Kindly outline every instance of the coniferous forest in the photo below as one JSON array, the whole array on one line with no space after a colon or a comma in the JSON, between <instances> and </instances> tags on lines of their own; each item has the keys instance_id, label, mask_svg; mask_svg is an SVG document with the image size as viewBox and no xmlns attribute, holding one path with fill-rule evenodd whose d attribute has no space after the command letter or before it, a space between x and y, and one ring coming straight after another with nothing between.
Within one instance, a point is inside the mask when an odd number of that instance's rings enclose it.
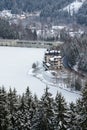
<instances>
[{"instance_id":1,"label":"coniferous forest","mask_svg":"<svg viewBox=\"0 0 87 130\"><path fill-rule=\"evenodd\" d=\"M30 90L28 86L26 90L22 95L17 95L15 88L13 91L10 87L8 93L3 86L0 89L0 130L87 130L87 85L86 87L82 92L82 98L77 101L75 105L74 103L67 104L64 98L61 94L57 92L56 96L53 98L52 94L49 92L49 88L47 86L41 98L39 100L37 96L38 95L35 95L33 96L31 91Z\"/></svg>"},{"instance_id":2,"label":"coniferous forest","mask_svg":"<svg viewBox=\"0 0 87 130\"><path fill-rule=\"evenodd\" d=\"M58 11L58 10L64 7L70 3L74 1L75 0L24 0L26 1L20 0L0 0L0 10L7 9L7 10L11 10L13 14L14 13L21 13L21 11L27 12L40 11L41 11L44 16L44 13L42 12L45 12L45 15L47 10L48 11L47 13L49 13L49 16L51 11L52 15L55 9L57 10L56 14Z\"/></svg>"},{"instance_id":3,"label":"coniferous forest","mask_svg":"<svg viewBox=\"0 0 87 130\"><path fill-rule=\"evenodd\" d=\"M54 20L55 18L55 20L64 19L62 20L67 19L69 23L70 18L71 19L72 19L70 15L67 11L62 11L62 9L71 3L75 1L76 0L24 0L26 1L20 0L0 0L0 11L5 10L3 9L10 10L11 10L12 13L20 13L24 11L25 12L29 12L40 11L41 13L41 15L40 16L45 18L50 17ZM83 25L87 25L87 1L85 0L84 4L82 6L79 10L77 14L74 16L77 22L78 23ZM77 1L81 1L83 0L79 0Z\"/></svg>"},{"instance_id":4,"label":"coniferous forest","mask_svg":"<svg viewBox=\"0 0 87 130\"><path fill-rule=\"evenodd\" d=\"M0 87L0 130L87 130L87 85L84 87L82 87L81 98L76 101L76 103L71 102L70 104L66 102L66 101L61 93L57 92L55 98L50 92L48 87L47 85L44 91L40 99L35 93L34 96L28 86L25 91L22 95L18 95L16 89L11 89L10 87L9 91L5 90L4 86ZM17 14L30 13L40 12L40 15L37 21L41 22L42 36L43 34L43 29L42 25L51 23L51 22L54 23L58 24L65 23L66 25L71 23L73 25L73 29L73 30L77 30L74 26L78 25L79 28L81 24L84 29L81 30L85 32L80 35L72 37L69 34L69 28L68 30L62 29L59 36L57 40L59 40L65 44L61 48L62 52L63 50L62 54L64 57L66 61L67 66L71 69L75 67L76 64L78 68L77 72L81 71L83 75L81 76L87 75L87 20L87 0L85 0L83 4L76 14L74 11L74 6L73 9L73 15L71 15L70 11L65 10L63 9L71 3L75 1L76 0L0 0L0 11L7 10L11 10L12 15L13 14ZM25 24L29 26L22 25L21 19L17 25L14 23L10 23L9 19L6 19L0 18L0 39L9 39L30 40L38 40L37 29L33 30L28 27L31 27L27 24ZM32 19L30 23L31 24L33 28L35 24ZM35 66L35 64L33 64L33 69ZM43 38L39 40L44 40ZM79 0L77 1L81 1L83 0ZM55 38L53 38L54 40L55 42ZM45 26L44 27L46 30Z\"/></svg>"}]
</instances>

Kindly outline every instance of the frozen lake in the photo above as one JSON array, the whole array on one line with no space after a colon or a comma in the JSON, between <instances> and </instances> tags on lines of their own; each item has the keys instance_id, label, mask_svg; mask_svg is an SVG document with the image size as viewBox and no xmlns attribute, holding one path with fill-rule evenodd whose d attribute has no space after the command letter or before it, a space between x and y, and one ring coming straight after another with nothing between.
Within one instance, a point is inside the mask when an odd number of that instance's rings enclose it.
<instances>
[{"instance_id":1,"label":"frozen lake","mask_svg":"<svg viewBox=\"0 0 87 130\"><path fill-rule=\"evenodd\" d=\"M34 77L33 76L28 74L29 70L31 70L32 66L33 63L38 61L39 62L41 63L43 59L44 55L45 49L35 48L25 48L7 47L0 47L0 86L4 85L7 90L11 87L12 88L16 88L18 94L23 94L21 93L25 92L27 86L29 86L33 94L36 93L40 98L43 93L45 88L46 88L46 84L42 82L38 79ZM69 92L60 88L58 88L48 85L49 89L49 90L53 95L54 96L56 95L57 91L61 92L62 94L65 98L67 102L71 102L71 101L75 102L77 98L81 97L77 94Z\"/></svg>"}]
</instances>

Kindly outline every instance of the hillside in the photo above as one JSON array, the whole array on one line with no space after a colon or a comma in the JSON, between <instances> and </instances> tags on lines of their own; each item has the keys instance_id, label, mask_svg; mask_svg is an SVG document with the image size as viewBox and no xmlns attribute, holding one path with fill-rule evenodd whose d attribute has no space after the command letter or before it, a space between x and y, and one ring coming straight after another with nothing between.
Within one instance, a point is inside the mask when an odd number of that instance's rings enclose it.
<instances>
[{"instance_id":1,"label":"hillside","mask_svg":"<svg viewBox=\"0 0 87 130\"><path fill-rule=\"evenodd\" d=\"M69 14L70 13L72 16L73 14L74 13L78 13L79 10L82 6L84 2L84 0L81 1L77 0L75 1L74 1L68 5L63 9L64 11L67 10Z\"/></svg>"},{"instance_id":2,"label":"hillside","mask_svg":"<svg viewBox=\"0 0 87 130\"><path fill-rule=\"evenodd\" d=\"M68 65L76 71L81 71L86 73L87 75L87 34L83 34L82 36L77 38L77 37L72 38L72 40L68 35L66 38L65 43L63 47L64 51L65 54L64 54L66 57L67 62L68 60Z\"/></svg>"},{"instance_id":3,"label":"hillside","mask_svg":"<svg viewBox=\"0 0 87 130\"><path fill-rule=\"evenodd\" d=\"M55 17L60 9L64 8L66 6L72 2L76 0L24 0L26 1L20 0L0 0L0 10L5 10L3 9L11 10L13 14L14 13L21 13L22 11L26 12L41 11L41 16L46 17L50 16Z\"/></svg>"},{"instance_id":4,"label":"hillside","mask_svg":"<svg viewBox=\"0 0 87 130\"><path fill-rule=\"evenodd\" d=\"M85 1L80 9L79 9L77 17L77 22L80 24L87 25L87 1Z\"/></svg>"},{"instance_id":5,"label":"hillside","mask_svg":"<svg viewBox=\"0 0 87 130\"><path fill-rule=\"evenodd\" d=\"M19 14L23 12L30 12L28 13L38 11L42 12L40 13L40 17L45 19L45 21L48 17L51 18L52 21L56 21L71 22L73 21L73 15L75 19L79 24L83 24L87 25L87 1L85 0L24 0L26 1L20 0L0 0L0 11L5 10L3 9L7 10L11 10L12 13L16 13L16 14L20 13Z\"/></svg>"}]
</instances>

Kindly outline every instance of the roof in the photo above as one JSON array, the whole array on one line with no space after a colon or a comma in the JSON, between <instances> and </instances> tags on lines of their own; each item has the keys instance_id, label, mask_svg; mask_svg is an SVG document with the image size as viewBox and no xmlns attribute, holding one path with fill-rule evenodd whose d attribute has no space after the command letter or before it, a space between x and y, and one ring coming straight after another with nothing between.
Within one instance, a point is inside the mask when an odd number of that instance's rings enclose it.
<instances>
[{"instance_id":1,"label":"roof","mask_svg":"<svg viewBox=\"0 0 87 130\"><path fill-rule=\"evenodd\" d=\"M59 55L60 54L60 50L47 50L45 53L45 54L50 55Z\"/></svg>"},{"instance_id":2,"label":"roof","mask_svg":"<svg viewBox=\"0 0 87 130\"><path fill-rule=\"evenodd\" d=\"M48 63L45 64L49 67L50 67L50 64Z\"/></svg>"},{"instance_id":3,"label":"roof","mask_svg":"<svg viewBox=\"0 0 87 130\"><path fill-rule=\"evenodd\" d=\"M57 60L62 58L63 57L59 56L55 56L51 58L50 57L50 61L59 61Z\"/></svg>"}]
</instances>

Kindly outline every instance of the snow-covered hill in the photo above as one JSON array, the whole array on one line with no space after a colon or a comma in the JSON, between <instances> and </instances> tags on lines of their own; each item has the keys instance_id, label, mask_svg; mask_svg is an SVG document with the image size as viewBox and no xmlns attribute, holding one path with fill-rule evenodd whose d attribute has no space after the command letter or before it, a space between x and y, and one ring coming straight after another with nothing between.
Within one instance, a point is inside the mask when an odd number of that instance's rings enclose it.
<instances>
[{"instance_id":1,"label":"snow-covered hill","mask_svg":"<svg viewBox=\"0 0 87 130\"><path fill-rule=\"evenodd\" d=\"M63 10L68 10L66 11L70 12L71 15L73 15L73 13L77 13L78 11L81 7L85 1L86 0L77 0L72 3L66 6Z\"/></svg>"}]
</instances>

